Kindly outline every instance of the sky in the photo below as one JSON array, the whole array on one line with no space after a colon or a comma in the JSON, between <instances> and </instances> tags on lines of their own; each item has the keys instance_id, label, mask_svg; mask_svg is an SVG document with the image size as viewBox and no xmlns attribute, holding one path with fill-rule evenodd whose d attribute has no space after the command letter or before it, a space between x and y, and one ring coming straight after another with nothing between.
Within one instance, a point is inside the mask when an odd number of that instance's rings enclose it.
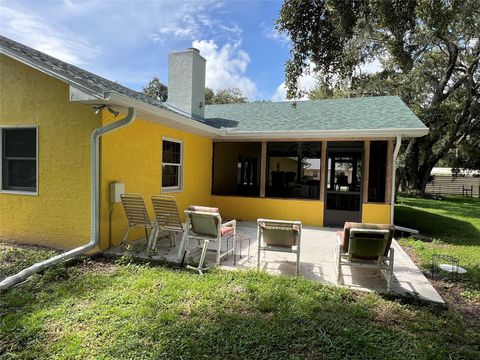
<instances>
[{"instance_id":1,"label":"sky","mask_svg":"<svg viewBox=\"0 0 480 360\"><path fill-rule=\"evenodd\" d=\"M280 101L285 100L284 76L284 63L289 57L290 44L287 35L276 32L275 24L282 2L278 1L123 1L119 0L111 1L66 0L60 1L0 1L0 33L5 36L65 61L139 91L155 76L167 84L168 53L196 46L207 60L206 85L216 90L231 87L238 87L251 100L265 100ZM300 80L301 87L308 90L316 84L313 76L307 75Z\"/></svg>"}]
</instances>

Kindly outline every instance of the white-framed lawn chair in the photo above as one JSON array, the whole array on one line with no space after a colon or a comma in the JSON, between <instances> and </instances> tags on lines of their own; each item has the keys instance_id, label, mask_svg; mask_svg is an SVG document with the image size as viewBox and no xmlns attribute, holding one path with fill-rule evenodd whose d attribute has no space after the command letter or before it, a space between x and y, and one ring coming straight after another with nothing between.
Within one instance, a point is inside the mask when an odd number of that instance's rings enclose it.
<instances>
[{"instance_id":1,"label":"white-framed lawn chair","mask_svg":"<svg viewBox=\"0 0 480 360\"><path fill-rule=\"evenodd\" d=\"M126 242L128 238L129 231L133 228L143 228L145 231L145 235L147 242L147 247L150 243L152 238L156 232L155 229L155 223L149 217L145 204L144 200L142 195L133 193L125 193L120 195L122 204L128 221L128 225L123 239L122 244ZM148 233L148 229L150 229L150 236Z\"/></svg>"},{"instance_id":2,"label":"white-framed lawn chair","mask_svg":"<svg viewBox=\"0 0 480 360\"><path fill-rule=\"evenodd\" d=\"M302 224L300 221L290 221L266 219L257 219L257 238L258 242L257 265L257 271L260 267L262 250L265 258L265 251L292 253L296 254L296 260L295 273L297 277L299 275L301 238Z\"/></svg>"},{"instance_id":3,"label":"white-framed lawn chair","mask_svg":"<svg viewBox=\"0 0 480 360\"><path fill-rule=\"evenodd\" d=\"M231 252L233 255L235 251L236 219L223 224L218 208L214 208L198 206L190 206L185 212L187 221L186 228L184 250L184 259L189 251L190 240L198 240L199 246L202 241L204 246L201 246L201 253L198 267L187 266L187 268L195 270L202 274L207 268L203 267L208 246L210 242L216 242L216 264L220 265L220 260ZM227 238L227 250L222 253L222 239ZM233 237L232 249L228 249L228 237Z\"/></svg>"},{"instance_id":4,"label":"white-framed lawn chair","mask_svg":"<svg viewBox=\"0 0 480 360\"><path fill-rule=\"evenodd\" d=\"M163 195L154 195L151 199L155 214L156 226L155 232L150 245L151 250L155 248L157 239L160 231L163 230L169 232L170 246L176 246L176 237L177 233L181 233L183 238L183 226L181 222L175 197Z\"/></svg>"},{"instance_id":5,"label":"white-framed lawn chair","mask_svg":"<svg viewBox=\"0 0 480 360\"><path fill-rule=\"evenodd\" d=\"M337 233L337 243L335 248L336 268L336 282L343 285L343 280L342 267L345 266L376 269L380 270L387 280L387 291L391 290L393 278L394 258L394 250L391 244L395 228L391 225L354 223L345 223L344 230Z\"/></svg>"}]
</instances>

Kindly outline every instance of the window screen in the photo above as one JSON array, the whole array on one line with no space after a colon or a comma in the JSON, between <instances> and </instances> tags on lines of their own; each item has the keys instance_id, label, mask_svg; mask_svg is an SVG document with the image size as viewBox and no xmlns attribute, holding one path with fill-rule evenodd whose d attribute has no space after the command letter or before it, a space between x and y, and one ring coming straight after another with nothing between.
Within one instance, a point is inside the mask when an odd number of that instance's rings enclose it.
<instances>
[{"instance_id":1,"label":"window screen","mask_svg":"<svg viewBox=\"0 0 480 360\"><path fill-rule=\"evenodd\" d=\"M2 190L25 191L32 192L36 192L37 174L37 143L36 128L19 128L5 129L2 129Z\"/></svg>"},{"instance_id":2,"label":"window screen","mask_svg":"<svg viewBox=\"0 0 480 360\"><path fill-rule=\"evenodd\" d=\"M369 176L368 183L368 202L378 202L382 203L385 202L386 176L387 154L387 149L388 145L387 141L372 141L370 144Z\"/></svg>"}]
</instances>

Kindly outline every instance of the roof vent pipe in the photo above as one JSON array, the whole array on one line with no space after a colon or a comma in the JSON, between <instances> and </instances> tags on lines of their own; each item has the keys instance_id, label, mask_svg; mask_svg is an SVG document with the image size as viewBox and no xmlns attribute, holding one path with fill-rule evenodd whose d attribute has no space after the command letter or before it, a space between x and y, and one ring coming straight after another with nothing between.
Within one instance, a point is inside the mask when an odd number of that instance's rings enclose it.
<instances>
[{"instance_id":1,"label":"roof vent pipe","mask_svg":"<svg viewBox=\"0 0 480 360\"><path fill-rule=\"evenodd\" d=\"M127 116L123 119L102 127L94 129L91 136L91 239L89 243L35 264L23 270L16 274L6 278L0 284L0 290L6 290L15 285L24 281L32 275L55 264L59 263L85 253L96 248L99 244L99 190L100 186L99 171L99 138L105 134L126 126L130 124L135 120L136 112L134 108L129 106Z\"/></svg>"}]
</instances>

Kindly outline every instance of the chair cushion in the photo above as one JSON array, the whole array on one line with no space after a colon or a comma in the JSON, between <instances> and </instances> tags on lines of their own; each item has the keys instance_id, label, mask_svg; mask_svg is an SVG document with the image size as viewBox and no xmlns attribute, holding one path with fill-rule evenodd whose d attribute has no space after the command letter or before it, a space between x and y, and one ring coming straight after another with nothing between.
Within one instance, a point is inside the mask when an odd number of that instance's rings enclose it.
<instances>
[{"instance_id":1,"label":"chair cushion","mask_svg":"<svg viewBox=\"0 0 480 360\"><path fill-rule=\"evenodd\" d=\"M364 223L346 222L343 231L336 232L340 237L342 249L343 253L348 251L350 234L350 229L354 228L357 229L366 229L385 230L389 230L390 233L385 250L384 256L387 256L389 251L394 234L395 230L394 226L390 224L378 224Z\"/></svg>"},{"instance_id":2,"label":"chair cushion","mask_svg":"<svg viewBox=\"0 0 480 360\"><path fill-rule=\"evenodd\" d=\"M261 227L263 235L263 240L265 244L269 246L290 247L297 245L297 240L299 232L299 227L296 225L286 227L285 225L279 225L277 226L273 224L269 225L262 224Z\"/></svg>"},{"instance_id":3,"label":"chair cushion","mask_svg":"<svg viewBox=\"0 0 480 360\"><path fill-rule=\"evenodd\" d=\"M187 209L187 210L192 211L201 212L214 213L218 214L220 209L212 207L200 206L190 205Z\"/></svg>"},{"instance_id":4,"label":"chair cushion","mask_svg":"<svg viewBox=\"0 0 480 360\"><path fill-rule=\"evenodd\" d=\"M221 235L223 236L229 234L233 234L234 230L234 228L229 226L224 226L222 227L221 228Z\"/></svg>"}]
</instances>

